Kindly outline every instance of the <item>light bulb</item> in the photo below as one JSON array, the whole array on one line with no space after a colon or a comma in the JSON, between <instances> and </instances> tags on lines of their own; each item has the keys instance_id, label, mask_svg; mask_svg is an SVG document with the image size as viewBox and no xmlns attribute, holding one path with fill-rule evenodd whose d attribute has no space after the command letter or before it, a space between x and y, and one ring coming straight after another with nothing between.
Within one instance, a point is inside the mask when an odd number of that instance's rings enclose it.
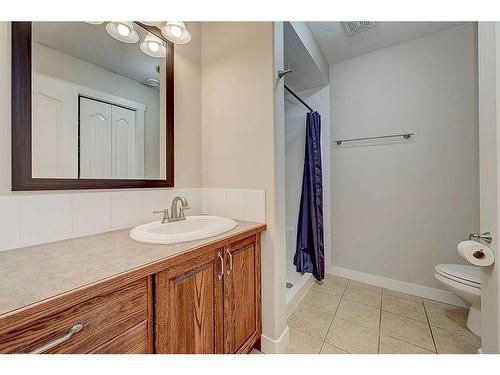
<instances>
[{"instance_id":1,"label":"light bulb","mask_svg":"<svg viewBox=\"0 0 500 375\"><path fill-rule=\"evenodd\" d=\"M126 37L130 34L130 30L126 25L122 24L118 24L117 29L118 33L123 36Z\"/></svg>"},{"instance_id":2,"label":"light bulb","mask_svg":"<svg viewBox=\"0 0 500 375\"><path fill-rule=\"evenodd\" d=\"M170 25L170 30L173 36L176 37L180 37L182 35L182 31L181 27L180 27L176 25L172 25L171 27Z\"/></svg>"},{"instance_id":3,"label":"light bulb","mask_svg":"<svg viewBox=\"0 0 500 375\"><path fill-rule=\"evenodd\" d=\"M155 52L159 51L160 47L158 43L152 41L148 43L148 47L151 51Z\"/></svg>"}]
</instances>

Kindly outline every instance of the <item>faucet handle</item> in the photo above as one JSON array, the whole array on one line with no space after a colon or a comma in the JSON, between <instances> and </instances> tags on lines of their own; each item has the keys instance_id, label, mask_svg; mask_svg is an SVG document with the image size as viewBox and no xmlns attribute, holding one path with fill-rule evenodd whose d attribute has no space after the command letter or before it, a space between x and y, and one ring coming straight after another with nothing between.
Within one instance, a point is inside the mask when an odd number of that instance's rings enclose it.
<instances>
[{"instance_id":1,"label":"faucet handle","mask_svg":"<svg viewBox=\"0 0 500 375\"><path fill-rule=\"evenodd\" d=\"M188 210L192 208L188 206L184 207L181 206L179 210L179 215L181 218L185 218L184 210Z\"/></svg>"},{"instance_id":2,"label":"faucet handle","mask_svg":"<svg viewBox=\"0 0 500 375\"><path fill-rule=\"evenodd\" d=\"M168 213L168 208L166 208L162 210L155 210L154 209L153 214L163 214L162 224L163 224L168 220L170 219L169 212Z\"/></svg>"}]
</instances>

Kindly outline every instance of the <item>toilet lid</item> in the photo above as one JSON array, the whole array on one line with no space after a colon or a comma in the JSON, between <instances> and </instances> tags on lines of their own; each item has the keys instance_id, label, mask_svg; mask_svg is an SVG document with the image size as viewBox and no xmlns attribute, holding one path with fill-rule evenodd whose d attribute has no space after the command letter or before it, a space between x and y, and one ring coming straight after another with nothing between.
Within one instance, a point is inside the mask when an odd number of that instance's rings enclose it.
<instances>
[{"instance_id":1,"label":"toilet lid","mask_svg":"<svg viewBox=\"0 0 500 375\"><path fill-rule=\"evenodd\" d=\"M479 287L481 286L481 275L480 268L476 266L467 265L451 264L441 264L435 267L436 272L437 272L443 276L468 285Z\"/></svg>"}]
</instances>

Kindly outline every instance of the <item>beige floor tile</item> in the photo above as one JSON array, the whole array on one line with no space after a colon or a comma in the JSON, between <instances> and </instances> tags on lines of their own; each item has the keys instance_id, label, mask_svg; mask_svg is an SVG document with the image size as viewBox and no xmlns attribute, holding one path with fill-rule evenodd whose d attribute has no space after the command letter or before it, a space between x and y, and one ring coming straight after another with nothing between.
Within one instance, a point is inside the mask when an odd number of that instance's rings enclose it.
<instances>
[{"instance_id":1,"label":"beige floor tile","mask_svg":"<svg viewBox=\"0 0 500 375\"><path fill-rule=\"evenodd\" d=\"M422 303L422 298L409 294L393 290L389 289L384 289L383 292L386 295L390 295L399 298L405 299L410 301Z\"/></svg>"},{"instance_id":2,"label":"beige floor tile","mask_svg":"<svg viewBox=\"0 0 500 375\"><path fill-rule=\"evenodd\" d=\"M382 290L382 288L377 286L361 282L352 280L351 281L350 279L349 284L354 286L361 287L375 291L377 291L381 292Z\"/></svg>"},{"instance_id":3,"label":"beige floor tile","mask_svg":"<svg viewBox=\"0 0 500 375\"><path fill-rule=\"evenodd\" d=\"M299 330L307 334L323 340L327 333L329 327L333 318L333 314L325 313L303 303L300 303L295 309L288 319L288 325L292 328Z\"/></svg>"},{"instance_id":4,"label":"beige floor tile","mask_svg":"<svg viewBox=\"0 0 500 375\"><path fill-rule=\"evenodd\" d=\"M362 287L355 286L349 283L345 291L343 298L346 298L350 300L374 307L380 308L381 304L381 292L379 291L366 288Z\"/></svg>"},{"instance_id":5,"label":"beige floor tile","mask_svg":"<svg viewBox=\"0 0 500 375\"><path fill-rule=\"evenodd\" d=\"M322 345L322 341L317 339L297 330L290 328L289 333L289 343L286 349L285 354L315 354L319 353Z\"/></svg>"},{"instance_id":6,"label":"beige floor tile","mask_svg":"<svg viewBox=\"0 0 500 375\"><path fill-rule=\"evenodd\" d=\"M382 310L391 312L399 315L426 323L427 319L425 313L423 304L419 302L415 302L408 300L394 297L390 295L384 294L382 302Z\"/></svg>"},{"instance_id":7,"label":"beige floor tile","mask_svg":"<svg viewBox=\"0 0 500 375\"><path fill-rule=\"evenodd\" d=\"M339 307L335 316L341 319L347 320L369 329L376 331L378 331L379 327L380 315L380 309L369 306L352 301L348 299L343 298L340 303Z\"/></svg>"},{"instance_id":8,"label":"beige floor tile","mask_svg":"<svg viewBox=\"0 0 500 375\"><path fill-rule=\"evenodd\" d=\"M466 322L468 314L468 309L458 307L434 301L424 300L425 307L430 325L450 330L456 333L471 337L476 337L466 326Z\"/></svg>"},{"instance_id":9,"label":"beige floor tile","mask_svg":"<svg viewBox=\"0 0 500 375\"><path fill-rule=\"evenodd\" d=\"M334 294L338 294L342 295L347 284L349 280L338 277L330 275L325 275L325 279L321 283L315 282L311 288L312 289L318 289L328 293Z\"/></svg>"},{"instance_id":10,"label":"beige floor tile","mask_svg":"<svg viewBox=\"0 0 500 375\"><path fill-rule=\"evenodd\" d=\"M432 306L430 307L432 307L445 309L453 305L451 305L436 301L428 299L423 298L422 300L426 307Z\"/></svg>"},{"instance_id":11,"label":"beige floor tile","mask_svg":"<svg viewBox=\"0 0 500 375\"><path fill-rule=\"evenodd\" d=\"M447 354L476 354L481 345L479 337L471 337L452 332L451 331L436 327L432 327L432 330L438 353Z\"/></svg>"},{"instance_id":12,"label":"beige floor tile","mask_svg":"<svg viewBox=\"0 0 500 375\"><path fill-rule=\"evenodd\" d=\"M428 324L420 322L384 311L382 311L381 328L381 333L389 336L394 337L429 350L431 351L435 350L432 338Z\"/></svg>"},{"instance_id":13,"label":"beige floor tile","mask_svg":"<svg viewBox=\"0 0 500 375\"><path fill-rule=\"evenodd\" d=\"M320 352L320 354L350 354L350 353L346 351L324 342Z\"/></svg>"},{"instance_id":14,"label":"beige floor tile","mask_svg":"<svg viewBox=\"0 0 500 375\"><path fill-rule=\"evenodd\" d=\"M430 351L395 338L381 334L380 339L380 344L379 353L382 354L435 354L434 352Z\"/></svg>"},{"instance_id":15,"label":"beige floor tile","mask_svg":"<svg viewBox=\"0 0 500 375\"><path fill-rule=\"evenodd\" d=\"M331 326L326 339L328 343L351 353L360 354L378 353L378 332L371 330L352 322L338 318L335 318Z\"/></svg>"},{"instance_id":16,"label":"beige floor tile","mask_svg":"<svg viewBox=\"0 0 500 375\"><path fill-rule=\"evenodd\" d=\"M337 309L341 298L341 294L335 294L327 293L319 289L311 288L304 297L300 303L304 305L322 312L333 315Z\"/></svg>"}]
</instances>

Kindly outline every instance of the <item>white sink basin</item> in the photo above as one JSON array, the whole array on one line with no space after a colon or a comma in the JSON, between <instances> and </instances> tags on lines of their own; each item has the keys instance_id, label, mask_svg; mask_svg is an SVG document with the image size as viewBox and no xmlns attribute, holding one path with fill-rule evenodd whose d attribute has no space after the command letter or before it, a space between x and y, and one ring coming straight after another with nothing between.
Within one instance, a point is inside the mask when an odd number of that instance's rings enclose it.
<instances>
[{"instance_id":1,"label":"white sink basin","mask_svg":"<svg viewBox=\"0 0 500 375\"><path fill-rule=\"evenodd\" d=\"M198 240L218 235L231 230L238 225L235 221L227 218L215 216L188 216L186 220L175 222L162 224L158 221L138 226L134 228L130 231L130 237L135 240L141 242L157 244L170 244Z\"/></svg>"}]
</instances>

